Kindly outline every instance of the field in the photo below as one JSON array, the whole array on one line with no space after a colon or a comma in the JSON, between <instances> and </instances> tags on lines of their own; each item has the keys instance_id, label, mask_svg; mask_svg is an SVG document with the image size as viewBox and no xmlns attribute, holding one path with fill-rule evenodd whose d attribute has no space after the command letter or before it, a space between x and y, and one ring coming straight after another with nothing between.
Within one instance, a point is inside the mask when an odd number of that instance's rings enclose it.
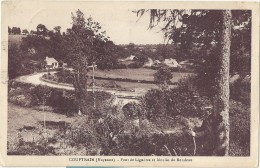
<instances>
[{"instance_id":1,"label":"field","mask_svg":"<svg viewBox=\"0 0 260 168\"><path fill-rule=\"evenodd\" d=\"M8 106L8 155L25 155L29 154L32 155L44 155L43 151L44 152L50 152L51 149L55 154L64 155L70 155L72 151L78 155L82 155L85 151L84 147L80 146L73 147L65 145L66 144L65 139L62 139L56 136L67 128L66 127L77 121L78 116L71 117L51 112L45 112L46 120L46 130L44 131L43 126L44 112L33 108L27 108L19 106L9 103ZM47 139L48 143L44 143L44 139Z\"/></svg>"},{"instance_id":2,"label":"field","mask_svg":"<svg viewBox=\"0 0 260 168\"><path fill-rule=\"evenodd\" d=\"M154 78L153 74L157 71L156 70L144 68L140 68L136 69L122 69L104 70L104 71L97 69L95 72L95 80L96 86L107 88L115 88L120 87L118 88L132 89L137 91L138 92L145 92L153 88L159 88L157 87L159 86L154 83L153 84ZM191 73L176 72L172 72L173 76L171 80L172 83L175 83L182 78L191 74ZM58 80L58 78L64 79L66 78L68 74L58 73L57 72L58 77L54 75L53 76L53 80ZM92 71L88 71L90 72L88 74L89 78L87 82L89 86L92 86ZM58 82L68 83L72 83L69 81L63 80L64 81L60 81ZM176 85L170 85L170 87L174 87Z\"/></svg>"},{"instance_id":3,"label":"field","mask_svg":"<svg viewBox=\"0 0 260 168\"><path fill-rule=\"evenodd\" d=\"M8 35L8 41L9 45L15 44L19 47L21 44L23 36L24 37L26 37L26 35Z\"/></svg>"},{"instance_id":4,"label":"field","mask_svg":"<svg viewBox=\"0 0 260 168\"><path fill-rule=\"evenodd\" d=\"M24 130L28 133L30 132L26 131L26 128L32 128L34 131L30 133L30 136L23 135L25 141L30 141L29 138L31 139L34 136L37 140L37 136L40 136L36 132L42 129L43 127L41 123L43 122L44 116L44 111L40 110L18 106L11 103L8 103L8 141L11 142L15 140L20 132ZM74 118L59 114L55 113L48 111L50 112L45 112L46 121L50 121L54 122L65 121L66 123L70 123L74 121ZM33 134L34 134L35 131L35 135L31 136Z\"/></svg>"},{"instance_id":5,"label":"field","mask_svg":"<svg viewBox=\"0 0 260 168\"><path fill-rule=\"evenodd\" d=\"M104 70L105 71L99 70L95 71L95 76L106 78L124 78L136 80L140 80L153 81L154 79L153 75L156 73L156 70L145 68L139 68L137 69L122 69ZM186 76L191 73L183 73L173 72L173 77L171 80L172 82L176 82L182 77ZM92 74L92 71L89 72Z\"/></svg>"},{"instance_id":6,"label":"field","mask_svg":"<svg viewBox=\"0 0 260 168\"><path fill-rule=\"evenodd\" d=\"M157 88L159 87L155 84L140 83L132 82L126 82L116 81L114 82L122 88L127 89L132 89L137 91L138 92L145 92L153 88ZM95 84L96 82L97 86L100 86L108 84L108 83L112 81L107 80L95 79ZM90 85L88 86L93 86L91 85L92 81L90 78L87 83Z\"/></svg>"}]
</instances>

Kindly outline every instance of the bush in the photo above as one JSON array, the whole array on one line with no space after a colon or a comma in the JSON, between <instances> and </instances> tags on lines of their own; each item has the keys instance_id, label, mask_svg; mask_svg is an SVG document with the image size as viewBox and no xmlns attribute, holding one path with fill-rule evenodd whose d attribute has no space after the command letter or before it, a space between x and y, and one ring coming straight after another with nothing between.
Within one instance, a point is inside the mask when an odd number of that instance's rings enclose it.
<instances>
[{"instance_id":1,"label":"bush","mask_svg":"<svg viewBox=\"0 0 260 168\"><path fill-rule=\"evenodd\" d=\"M114 69L126 69L128 67L124 64L118 63L114 65L113 68Z\"/></svg>"},{"instance_id":2,"label":"bush","mask_svg":"<svg viewBox=\"0 0 260 168\"><path fill-rule=\"evenodd\" d=\"M41 85L35 86L30 84L14 81L10 81L9 83L9 87L8 100L13 103L18 105L25 106L34 106L43 105L43 103L48 106L51 106L54 110L55 112L68 115L72 115L78 112L78 105L76 100L74 91L70 90L59 89L55 88L51 88L47 86L43 86ZM111 94L106 92L98 91L95 94L97 108L103 104L105 100L109 99L111 96ZM93 111L93 97L92 92L88 92L87 100L89 109L89 111Z\"/></svg>"},{"instance_id":3,"label":"bush","mask_svg":"<svg viewBox=\"0 0 260 168\"><path fill-rule=\"evenodd\" d=\"M122 110L126 118L131 119L138 119L136 118L140 117L141 111L142 113L142 109L139 104L138 104L134 102L131 102L123 106Z\"/></svg>"},{"instance_id":4,"label":"bush","mask_svg":"<svg viewBox=\"0 0 260 168\"><path fill-rule=\"evenodd\" d=\"M165 64L161 63L160 63L156 65L152 65L151 68L152 69L157 70L163 67L165 67Z\"/></svg>"},{"instance_id":5,"label":"bush","mask_svg":"<svg viewBox=\"0 0 260 168\"><path fill-rule=\"evenodd\" d=\"M57 82L66 83L71 83L72 85L73 81L73 76L70 70L62 70L60 71L55 74L58 78Z\"/></svg>"},{"instance_id":6,"label":"bush","mask_svg":"<svg viewBox=\"0 0 260 168\"><path fill-rule=\"evenodd\" d=\"M74 93L73 91L67 91L63 90L53 89L50 95L47 100L47 105L53 107L55 112L68 115L72 115L78 112L78 106L75 98Z\"/></svg>"},{"instance_id":7,"label":"bush","mask_svg":"<svg viewBox=\"0 0 260 168\"><path fill-rule=\"evenodd\" d=\"M45 138L41 137L40 138L37 142L28 142L23 139L19 133L18 138L16 143L9 143L8 141L7 151L8 149L7 155L54 155L56 154L54 148L51 146L47 146L49 145Z\"/></svg>"},{"instance_id":8,"label":"bush","mask_svg":"<svg viewBox=\"0 0 260 168\"><path fill-rule=\"evenodd\" d=\"M230 103L230 154L232 155L239 156L237 155L245 156L249 156L250 154L250 108L248 105L244 105L243 103L231 100Z\"/></svg>"},{"instance_id":9,"label":"bush","mask_svg":"<svg viewBox=\"0 0 260 168\"><path fill-rule=\"evenodd\" d=\"M34 104L32 105L36 105L45 104L46 106L46 101L49 97L52 91L53 90L49 87L41 85L39 85L34 87L33 87L30 92L30 93L32 96L34 100Z\"/></svg>"},{"instance_id":10,"label":"bush","mask_svg":"<svg viewBox=\"0 0 260 168\"><path fill-rule=\"evenodd\" d=\"M128 68L132 68L136 69L137 68L141 68L143 65L143 63L139 62L134 62L132 63L127 66Z\"/></svg>"},{"instance_id":11,"label":"bush","mask_svg":"<svg viewBox=\"0 0 260 168\"><path fill-rule=\"evenodd\" d=\"M244 78L240 78L230 85L230 97L231 99L239 101L245 104L249 105L251 100L251 84L250 77L248 76L243 79Z\"/></svg>"},{"instance_id":12,"label":"bush","mask_svg":"<svg viewBox=\"0 0 260 168\"><path fill-rule=\"evenodd\" d=\"M178 115L196 117L202 117L204 116L206 111L205 111L204 107L210 105L210 103L209 99L205 96L200 95L194 88L192 83L190 82L191 78L187 78L180 81L179 82L177 87L176 88L161 90L157 89L153 89L147 92L141 101L144 108L145 114L146 115L148 119L156 119L156 117L165 116L165 115L170 116L176 116Z\"/></svg>"},{"instance_id":13,"label":"bush","mask_svg":"<svg viewBox=\"0 0 260 168\"><path fill-rule=\"evenodd\" d=\"M154 75L154 79L155 83L162 84L166 83L169 84L172 82L170 81L173 76L171 72L170 68L166 67L161 67Z\"/></svg>"},{"instance_id":14,"label":"bush","mask_svg":"<svg viewBox=\"0 0 260 168\"><path fill-rule=\"evenodd\" d=\"M18 82L11 80L8 84L8 101L9 101L15 104L25 107L30 107L36 104L36 102L32 95L31 96L30 91L34 89L34 86L32 85L20 82Z\"/></svg>"}]
</instances>

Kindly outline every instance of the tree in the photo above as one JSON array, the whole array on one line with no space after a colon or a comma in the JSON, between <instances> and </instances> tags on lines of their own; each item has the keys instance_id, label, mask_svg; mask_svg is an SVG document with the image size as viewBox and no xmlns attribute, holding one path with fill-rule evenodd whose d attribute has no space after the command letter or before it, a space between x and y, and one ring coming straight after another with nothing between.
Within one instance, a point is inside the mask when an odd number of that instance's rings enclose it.
<instances>
[{"instance_id":1,"label":"tree","mask_svg":"<svg viewBox=\"0 0 260 168\"><path fill-rule=\"evenodd\" d=\"M104 41L105 39L104 33L100 32L101 27L99 23L92 20L92 18L85 19L84 14L78 9L75 16L72 12L72 29L67 29L67 33L65 37L66 44L68 55L67 53L68 59L68 63L72 65L73 69L75 70L73 83L75 90L76 96L78 103L80 109L82 113L88 114L87 103L87 74L88 70L87 65L94 63L91 61L96 61L96 57L99 51L95 50L96 45L95 45L97 41Z\"/></svg>"},{"instance_id":2,"label":"tree","mask_svg":"<svg viewBox=\"0 0 260 168\"><path fill-rule=\"evenodd\" d=\"M10 35L12 31L10 27L8 25L8 34Z\"/></svg>"},{"instance_id":3,"label":"tree","mask_svg":"<svg viewBox=\"0 0 260 168\"><path fill-rule=\"evenodd\" d=\"M55 59L60 60L64 62L67 62L66 54L67 56L65 40L64 39L60 32L61 27L60 26L56 26L55 28L54 26L54 31L49 31L50 43L51 47L50 51L50 55L52 55Z\"/></svg>"},{"instance_id":4,"label":"tree","mask_svg":"<svg viewBox=\"0 0 260 168\"><path fill-rule=\"evenodd\" d=\"M170 79L171 80L173 76L171 72L170 68L169 68L165 66L161 67L154 75L154 81L158 84L166 84L166 85L170 83Z\"/></svg>"},{"instance_id":5,"label":"tree","mask_svg":"<svg viewBox=\"0 0 260 168\"><path fill-rule=\"evenodd\" d=\"M55 32L60 34L61 26L55 26L54 28Z\"/></svg>"},{"instance_id":6,"label":"tree","mask_svg":"<svg viewBox=\"0 0 260 168\"><path fill-rule=\"evenodd\" d=\"M11 30L12 34L17 35L21 34L21 29L18 27L13 27Z\"/></svg>"},{"instance_id":7,"label":"tree","mask_svg":"<svg viewBox=\"0 0 260 168\"><path fill-rule=\"evenodd\" d=\"M211 121L212 131L214 131L214 135L216 136L214 150L209 152L213 155L228 155L229 145L229 79L229 68L231 36L231 11L229 10L216 11L192 10L191 11L185 10L162 10L150 9L150 28L154 27L156 24L162 20L166 22L163 29L165 32L165 36L171 39L177 36L176 33L179 34L181 33L178 28L177 21L181 21L183 27L186 27L187 20L193 21L193 26L191 30L195 30L198 29L203 32L204 30L204 36L208 37L211 36L214 41L216 45L216 53L212 59L216 61L215 64L214 69L210 80L216 81L211 85L210 92L215 94L214 99L212 99L213 107L214 107L213 112L214 119ZM140 10L136 12L138 16L144 14L146 10ZM204 16L209 18L206 20L212 23L210 24L205 24ZM199 38L194 37L196 39L200 39L207 40L210 38ZM210 45L210 42L205 43ZM201 34L195 34L196 36ZM219 120L217 119L222 118Z\"/></svg>"},{"instance_id":8,"label":"tree","mask_svg":"<svg viewBox=\"0 0 260 168\"><path fill-rule=\"evenodd\" d=\"M48 30L45 25L41 24L38 24L36 28L38 36L39 35L41 35L46 36L48 31Z\"/></svg>"},{"instance_id":9,"label":"tree","mask_svg":"<svg viewBox=\"0 0 260 168\"><path fill-rule=\"evenodd\" d=\"M31 57L31 59L38 60L44 60L46 56L50 56L51 46L50 40L49 40L42 36L28 35L22 39L22 42L20 48L24 53L28 53Z\"/></svg>"},{"instance_id":10,"label":"tree","mask_svg":"<svg viewBox=\"0 0 260 168\"><path fill-rule=\"evenodd\" d=\"M213 155L228 155L229 149L229 129L230 131L229 124L229 74L230 56L231 34L231 11L229 10L224 10L220 12L221 19L220 21L222 22L221 27L220 38L219 43L220 41L219 47L218 45L220 51L219 60L216 64L217 64L218 68L218 72L216 78L217 83L216 84L216 91L217 93L216 98L216 102L214 102L214 110L213 108L214 117L217 118L220 116L223 120L218 124L215 126L217 127L212 130L216 131L215 133L217 137L216 140L216 146L213 152Z\"/></svg>"},{"instance_id":11,"label":"tree","mask_svg":"<svg viewBox=\"0 0 260 168\"><path fill-rule=\"evenodd\" d=\"M28 30L26 29L25 29L21 31L23 32L21 33L25 34L29 34Z\"/></svg>"},{"instance_id":12,"label":"tree","mask_svg":"<svg viewBox=\"0 0 260 168\"><path fill-rule=\"evenodd\" d=\"M21 69L22 68L21 63L22 59L20 54L19 53L18 47L15 45L10 45L8 48L8 75L10 79L14 78L20 75Z\"/></svg>"}]
</instances>

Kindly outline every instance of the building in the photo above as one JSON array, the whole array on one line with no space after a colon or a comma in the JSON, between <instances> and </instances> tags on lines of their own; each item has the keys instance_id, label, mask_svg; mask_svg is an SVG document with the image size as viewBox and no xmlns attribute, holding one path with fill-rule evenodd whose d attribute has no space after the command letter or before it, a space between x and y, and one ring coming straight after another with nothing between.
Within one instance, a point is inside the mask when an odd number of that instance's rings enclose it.
<instances>
[{"instance_id":1,"label":"building","mask_svg":"<svg viewBox=\"0 0 260 168\"><path fill-rule=\"evenodd\" d=\"M157 65L162 63L158 60L155 60L154 63L154 65Z\"/></svg>"},{"instance_id":2,"label":"building","mask_svg":"<svg viewBox=\"0 0 260 168\"><path fill-rule=\"evenodd\" d=\"M152 59L150 58L149 57L147 63L146 61L143 67L151 67L154 63Z\"/></svg>"},{"instance_id":3,"label":"building","mask_svg":"<svg viewBox=\"0 0 260 168\"><path fill-rule=\"evenodd\" d=\"M168 59L165 59L163 63L168 66L170 67L177 68L179 66L180 66L176 60L172 58Z\"/></svg>"},{"instance_id":4,"label":"building","mask_svg":"<svg viewBox=\"0 0 260 168\"><path fill-rule=\"evenodd\" d=\"M129 57L121 59L118 60L121 62L128 61L132 61L137 58L135 57L137 56L131 55Z\"/></svg>"},{"instance_id":5,"label":"building","mask_svg":"<svg viewBox=\"0 0 260 168\"><path fill-rule=\"evenodd\" d=\"M54 69L59 68L59 62L58 61L51 57L49 57L47 56L45 60L45 68L48 69Z\"/></svg>"}]
</instances>

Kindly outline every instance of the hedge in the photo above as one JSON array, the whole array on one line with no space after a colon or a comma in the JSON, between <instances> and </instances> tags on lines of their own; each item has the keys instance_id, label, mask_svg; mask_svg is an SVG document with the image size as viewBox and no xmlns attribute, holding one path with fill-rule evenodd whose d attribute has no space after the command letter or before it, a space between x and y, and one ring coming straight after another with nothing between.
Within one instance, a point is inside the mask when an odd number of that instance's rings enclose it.
<instances>
[{"instance_id":1,"label":"hedge","mask_svg":"<svg viewBox=\"0 0 260 168\"><path fill-rule=\"evenodd\" d=\"M9 82L8 87L9 85L8 101L21 106L25 106L29 107L36 106L44 104L53 108L55 112L63 114L70 115L74 114L78 112L78 106L77 102L75 98L75 92L72 90L59 89L41 85L36 86L28 83L19 82L14 80L10 81ZM97 104L102 104L102 102L110 98L111 94L106 92L98 91L95 94ZM93 93L89 92L87 99L92 101L92 94ZM93 102L89 100L89 106L91 107L93 106Z\"/></svg>"}]
</instances>

